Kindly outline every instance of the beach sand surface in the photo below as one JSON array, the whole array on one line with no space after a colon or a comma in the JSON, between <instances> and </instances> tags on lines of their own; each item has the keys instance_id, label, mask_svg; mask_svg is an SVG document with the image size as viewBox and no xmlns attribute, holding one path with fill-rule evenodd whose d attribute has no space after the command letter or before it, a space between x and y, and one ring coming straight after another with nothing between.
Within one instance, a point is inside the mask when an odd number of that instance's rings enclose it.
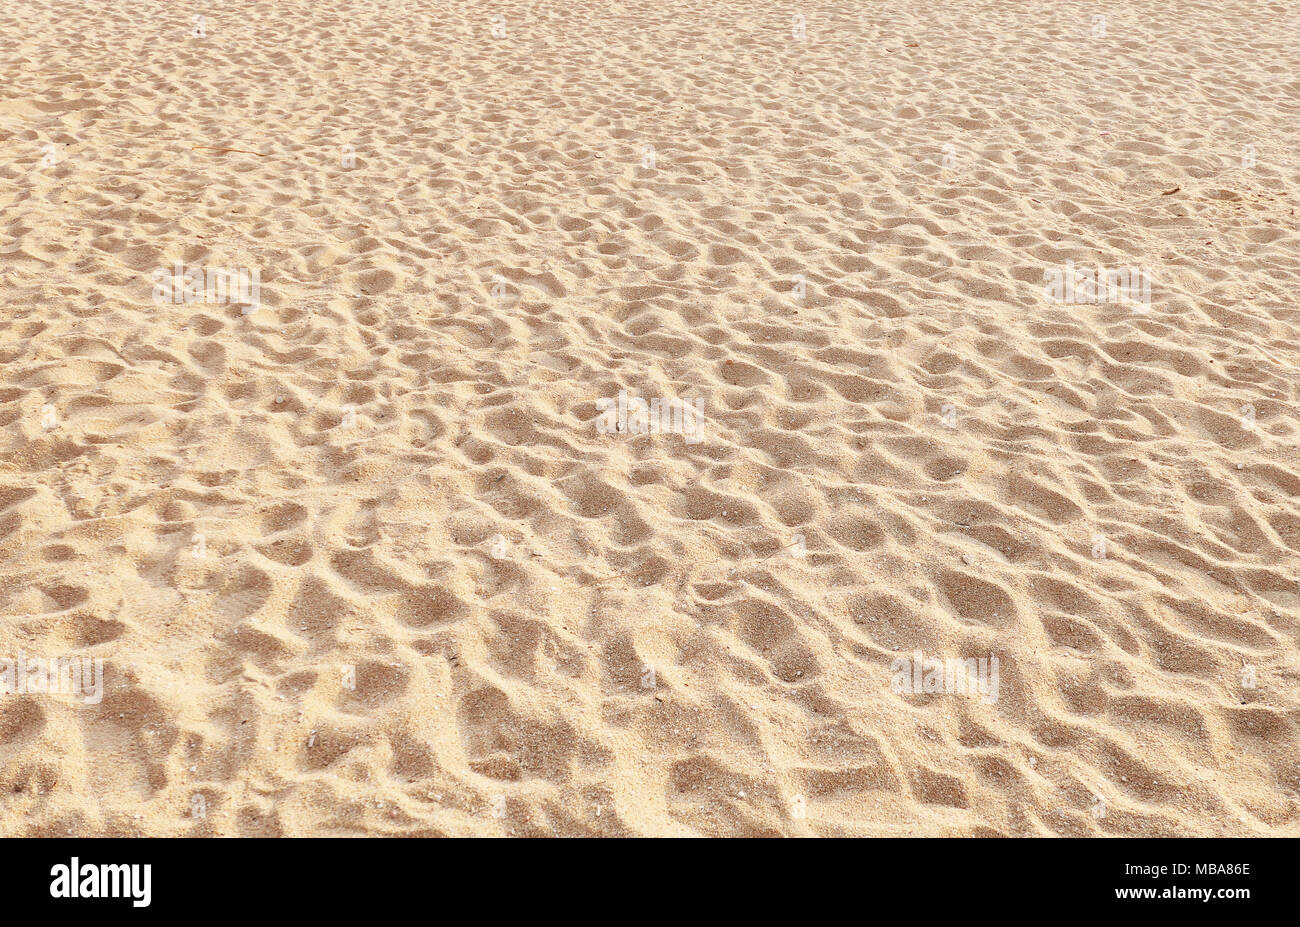
<instances>
[{"instance_id":1,"label":"beach sand surface","mask_svg":"<svg viewBox=\"0 0 1300 927\"><path fill-rule=\"evenodd\" d=\"M1300 835L1300 304L1300 13L1293 2L685 2L76 2L0 4L0 657L102 659L103 695L25 691L0 695L0 835ZM1044 283L1064 268L1131 269L1150 285L1150 303L1052 299ZM259 298L157 302L155 287L176 267L256 272ZM700 403L698 430L610 431L600 408L620 396ZM897 660L998 660L983 692L908 691Z\"/></svg>"}]
</instances>

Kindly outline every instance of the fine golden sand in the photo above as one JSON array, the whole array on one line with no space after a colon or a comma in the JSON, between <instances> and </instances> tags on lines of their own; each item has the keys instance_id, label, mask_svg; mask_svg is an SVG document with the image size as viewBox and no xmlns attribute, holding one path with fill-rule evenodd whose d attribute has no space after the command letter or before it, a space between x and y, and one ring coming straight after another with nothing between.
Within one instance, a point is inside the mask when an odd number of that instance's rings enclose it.
<instances>
[{"instance_id":1,"label":"fine golden sand","mask_svg":"<svg viewBox=\"0 0 1300 927\"><path fill-rule=\"evenodd\" d=\"M1125 2L573 2L23 0L0 5L0 657L102 659L103 696L27 689L0 695L0 835L1300 835L1300 304L1300 13L1294 3ZM1052 299L1044 280L1066 267L1139 269L1151 303ZM257 272L261 299L155 300L176 265ZM998 660L980 692L915 691L895 660ZM655 434L610 428L620 395L702 408Z\"/></svg>"}]
</instances>

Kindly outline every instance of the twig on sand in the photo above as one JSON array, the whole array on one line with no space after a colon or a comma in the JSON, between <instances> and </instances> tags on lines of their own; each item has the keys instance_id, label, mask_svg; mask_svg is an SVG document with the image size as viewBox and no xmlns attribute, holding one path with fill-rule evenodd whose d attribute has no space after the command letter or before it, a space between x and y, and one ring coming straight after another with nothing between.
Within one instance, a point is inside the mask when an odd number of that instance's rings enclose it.
<instances>
[{"instance_id":1,"label":"twig on sand","mask_svg":"<svg viewBox=\"0 0 1300 927\"><path fill-rule=\"evenodd\" d=\"M799 539L790 544L778 548L766 556L761 558L758 562L764 562L781 553L793 547L797 547L801 542Z\"/></svg>"},{"instance_id":2,"label":"twig on sand","mask_svg":"<svg viewBox=\"0 0 1300 927\"><path fill-rule=\"evenodd\" d=\"M244 149L209 146L192 146L191 150L205 149L220 152L237 152L250 154L261 157L266 156L260 152L249 151Z\"/></svg>"}]
</instances>

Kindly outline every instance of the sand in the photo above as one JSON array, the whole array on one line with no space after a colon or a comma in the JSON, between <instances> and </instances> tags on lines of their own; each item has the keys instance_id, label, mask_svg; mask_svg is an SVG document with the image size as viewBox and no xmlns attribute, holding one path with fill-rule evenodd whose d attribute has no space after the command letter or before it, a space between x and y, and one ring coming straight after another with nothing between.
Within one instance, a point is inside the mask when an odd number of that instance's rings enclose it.
<instances>
[{"instance_id":1,"label":"sand","mask_svg":"<svg viewBox=\"0 0 1300 927\"><path fill-rule=\"evenodd\" d=\"M989 2L353 2L32 2L0 5L0 658L74 659L102 670L103 689L21 687L0 696L0 835L1295 835L1300 834L1300 423L1300 225L1300 15L1293 4ZM1086 269L1126 269L1103 300L1075 287ZM185 302L184 274L197 267L214 298ZM637 403L657 400L651 429Z\"/></svg>"}]
</instances>

